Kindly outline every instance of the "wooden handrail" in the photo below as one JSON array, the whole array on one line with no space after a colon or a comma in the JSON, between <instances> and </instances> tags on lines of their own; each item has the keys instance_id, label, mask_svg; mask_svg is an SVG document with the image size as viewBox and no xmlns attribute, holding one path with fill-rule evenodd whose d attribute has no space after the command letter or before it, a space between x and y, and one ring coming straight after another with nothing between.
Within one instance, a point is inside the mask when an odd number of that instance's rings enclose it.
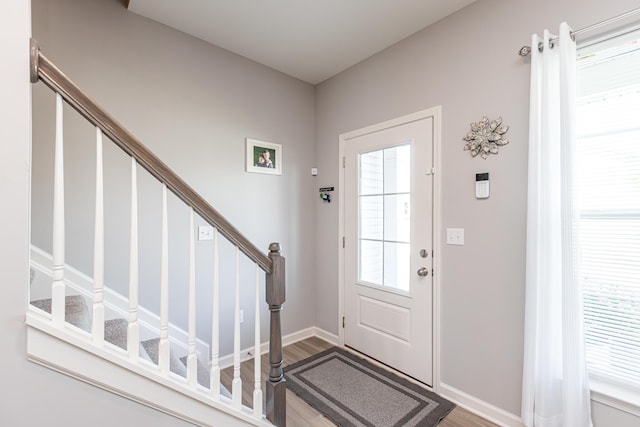
<instances>
[{"instance_id":1,"label":"wooden handrail","mask_svg":"<svg viewBox=\"0 0 640 427\"><path fill-rule=\"evenodd\" d=\"M31 38L31 65L30 70L32 83L36 83L40 80L63 97L65 101L89 121L96 126L127 154L131 156L152 175L161 182L166 184L169 189L203 218L207 222L218 229L221 234L244 253L248 257L259 265L261 269L268 273L272 273L272 263L270 258L261 251L245 237L214 208L146 147L122 125L73 83L67 76L42 54L37 41Z\"/></svg>"}]
</instances>

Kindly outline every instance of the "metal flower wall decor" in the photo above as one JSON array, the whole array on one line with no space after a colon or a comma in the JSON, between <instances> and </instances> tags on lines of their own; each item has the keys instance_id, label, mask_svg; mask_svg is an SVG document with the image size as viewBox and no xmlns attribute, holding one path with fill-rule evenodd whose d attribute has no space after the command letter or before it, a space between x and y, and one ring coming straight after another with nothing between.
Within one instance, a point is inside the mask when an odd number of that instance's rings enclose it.
<instances>
[{"instance_id":1,"label":"metal flower wall decor","mask_svg":"<svg viewBox=\"0 0 640 427\"><path fill-rule=\"evenodd\" d=\"M487 117L483 117L479 122L471 123L471 132L464 136L463 139L466 143L464 147L464 151L470 151L472 157L476 157L479 153L484 160L491 154L498 154L498 147L506 145L510 142L504 138L504 134L509 130L509 126L502 126L502 118L500 117L495 120L490 121Z\"/></svg>"}]
</instances>

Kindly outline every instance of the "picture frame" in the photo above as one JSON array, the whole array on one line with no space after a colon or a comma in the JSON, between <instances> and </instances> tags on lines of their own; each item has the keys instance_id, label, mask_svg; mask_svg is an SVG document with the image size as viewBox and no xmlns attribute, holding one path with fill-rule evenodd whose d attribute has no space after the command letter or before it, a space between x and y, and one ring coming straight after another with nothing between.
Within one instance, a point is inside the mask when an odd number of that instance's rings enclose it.
<instances>
[{"instance_id":1,"label":"picture frame","mask_svg":"<svg viewBox=\"0 0 640 427\"><path fill-rule=\"evenodd\" d=\"M246 172L256 173L278 175L282 175L282 145L249 138L246 138Z\"/></svg>"}]
</instances>

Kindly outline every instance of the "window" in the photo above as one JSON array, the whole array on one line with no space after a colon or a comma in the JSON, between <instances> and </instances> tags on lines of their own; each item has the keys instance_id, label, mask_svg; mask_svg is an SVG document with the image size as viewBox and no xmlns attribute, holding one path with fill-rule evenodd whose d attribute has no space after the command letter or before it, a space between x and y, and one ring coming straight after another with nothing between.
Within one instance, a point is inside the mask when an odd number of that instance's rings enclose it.
<instances>
[{"instance_id":1,"label":"window","mask_svg":"<svg viewBox=\"0 0 640 427\"><path fill-rule=\"evenodd\" d=\"M359 279L372 284L407 292L410 288L410 207L411 185L411 144L398 146L370 152L360 155L359 200Z\"/></svg>"},{"instance_id":2,"label":"window","mask_svg":"<svg viewBox=\"0 0 640 427\"><path fill-rule=\"evenodd\" d=\"M583 290L587 361L590 374L593 378L640 391L640 30L579 49L578 55L577 145L576 160L579 214L580 273Z\"/></svg>"}]
</instances>

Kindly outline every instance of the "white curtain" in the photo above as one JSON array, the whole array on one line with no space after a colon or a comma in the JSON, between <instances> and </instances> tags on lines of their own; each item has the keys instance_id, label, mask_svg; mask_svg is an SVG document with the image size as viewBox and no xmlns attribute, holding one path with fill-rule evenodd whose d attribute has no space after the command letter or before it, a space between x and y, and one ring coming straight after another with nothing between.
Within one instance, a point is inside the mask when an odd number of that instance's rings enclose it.
<instances>
[{"instance_id":1,"label":"white curtain","mask_svg":"<svg viewBox=\"0 0 640 427\"><path fill-rule=\"evenodd\" d=\"M550 47L552 36L546 29L543 38L533 35L532 39L528 189L526 275L525 329L522 408L522 420L527 427L587 427L592 426L590 412L590 396L585 358L581 292L578 277L578 267L576 242L577 222L573 201L573 154L575 141L576 47L567 24L563 23L560 27L558 40Z\"/></svg>"}]
</instances>

